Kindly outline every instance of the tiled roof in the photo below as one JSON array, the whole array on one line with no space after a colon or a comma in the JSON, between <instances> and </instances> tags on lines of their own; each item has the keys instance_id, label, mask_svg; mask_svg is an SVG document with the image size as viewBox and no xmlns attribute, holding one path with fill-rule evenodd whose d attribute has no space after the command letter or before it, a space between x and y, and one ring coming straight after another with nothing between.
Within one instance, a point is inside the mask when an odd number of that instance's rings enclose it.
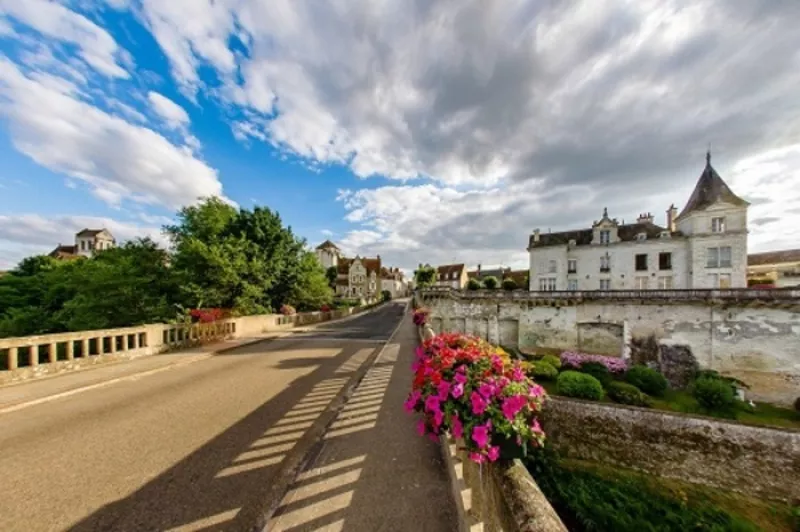
<instances>
[{"instance_id":1,"label":"tiled roof","mask_svg":"<svg viewBox=\"0 0 800 532\"><path fill-rule=\"evenodd\" d=\"M94 230L86 228L78 233L77 234L76 236L81 237L93 237L97 236L97 235L102 232L107 230L103 229L94 229Z\"/></svg>"},{"instance_id":2,"label":"tiled roof","mask_svg":"<svg viewBox=\"0 0 800 532\"><path fill-rule=\"evenodd\" d=\"M452 278L452 274L455 273L456 274L456 278L460 278L461 274L465 267L464 263L460 264L456 264L439 266L437 268L437 280L447 280Z\"/></svg>"},{"instance_id":3,"label":"tiled roof","mask_svg":"<svg viewBox=\"0 0 800 532\"><path fill-rule=\"evenodd\" d=\"M695 188L686 205L677 218L678 219L694 211L704 209L718 201L722 201L739 206L747 206L749 203L736 195L733 192L710 164L710 153L707 153L706 160L706 165L699 179Z\"/></svg>"},{"instance_id":4,"label":"tiled roof","mask_svg":"<svg viewBox=\"0 0 800 532\"><path fill-rule=\"evenodd\" d=\"M360 261L366 270L369 276L373 271L377 275L381 269L381 258L363 258L357 257ZM343 258L339 258L337 265L337 272L340 274L347 275L352 264L355 259Z\"/></svg>"},{"instance_id":5,"label":"tiled roof","mask_svg":"<svg viewBox=\"0 0 800 532\"><path fill-rule=\"evenodd\" d=\"M768 265L785 263L800 262L800 249L775 251L751 254L748 255L748 266Z\"/></svg>"},{"instance_id":6,"label":"tiled roof","mask_svg":"<svg viewBox=\"0 0 800 532\"><path fill-rule=\"evenodd\" d=\"M529 274L529 270L514 270L510 271L507 271L503 279L510 278L514 280L519 288L527 288L526 280Z\"/></svg>"},{"instance_id":7,"label":"tiled roof","mask_svg":"<svg viewBox=\"0 0 800 532\"><path fill-rule=\"evenodd\" d=\"M337 273L346 275L349 273L349 269L353 259L343 258L339 258L337 262Z\"/></svg>"},{"instance_id":8,"label":"tiled roof","mask_svg":"<svg viewBox=\"0 0 800 532\"><path fill-rule=\"evenodd\" d=\"M72 245L59 245L48 255L55 258L67 258L70 256L76 256L76 246Z\"/></svg>"},{"instance_id":9,"label":"tiled roof","mask_svg":"<svg viewBox=\"0 0 800 532\"><path fill-rule=\"evenodd\" d=\"M330 249L334 250L339 251L339 249L334 243L329 240L327 240L323 242L323 243L316 247L316 249L321 250Z\"/></svg>"},{"instance_id":10,"label":"tiled roof","mask_svg":"<svg viewBox=\"0 0 800 532\"><path fill-rule=\"evenodd\" d=\"M593 235L593 229L584 229L580 230L576 230L552 233L540 234L538 243L534 241L534 235L530 236L529 247L542 247L560 245L567 245L570 240L574 240L577 246L589 245L592 241ZM668 229L650 222L640 222L642 223L624 224L618 226L618 236L621 241L635 241L638 234L644 232L647 239L655 239L660 238L660 234ZM672 235L680 236L681 232L673 232Z\"/></svg>"}]
</instances>

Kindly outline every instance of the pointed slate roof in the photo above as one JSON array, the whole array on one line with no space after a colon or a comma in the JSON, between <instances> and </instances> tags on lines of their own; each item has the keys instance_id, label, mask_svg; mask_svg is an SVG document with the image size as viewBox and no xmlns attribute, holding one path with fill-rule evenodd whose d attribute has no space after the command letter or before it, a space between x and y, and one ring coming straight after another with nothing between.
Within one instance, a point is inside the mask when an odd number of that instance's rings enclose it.
<instances>
[{"instance_id":1,"label":"pointed slate roof","mask_svg":"<svg viewBox=\"0 0 800 532\"><path fill-rule=\"evenodd\" d=\"M715 203L721 201L739 206L748 206L749 203L736 195L728 186L711 165L710 161L711 157L710 152L706 153L706 165L703 172L700 177L695 188L686 205L676 219L680 219L690 213L698 210L702 210Z\"/></svg>"},{"instance_id":2,"label":"pointed slate roof","mask_svg":"<svg viewBox=\"0 0 800 532\"><path fill-rule=\"evenodd\" d=\"M334 243L329 240L327 240L315 248L319 250L330 249L334 250L339 251L339 249Z\"/></svg>"}]
</instances>

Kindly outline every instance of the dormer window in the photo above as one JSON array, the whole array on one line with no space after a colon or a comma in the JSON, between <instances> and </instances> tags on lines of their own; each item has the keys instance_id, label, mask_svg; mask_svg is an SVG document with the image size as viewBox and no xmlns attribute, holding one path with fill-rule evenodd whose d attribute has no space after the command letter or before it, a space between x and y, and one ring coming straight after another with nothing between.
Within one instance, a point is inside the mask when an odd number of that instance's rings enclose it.
<instances>
[{"instance_id":1,"label":"dormer window","mask_svg":"<svg viewBox=\"0 0 800 532\"><path fill-rule=\"evenodd\" d=\"M576 240L574 239L570 239L568 243L568 247L572 248L576 247Z\"/></svg>"},{"instance_id":2,"label":"dormer window","mask_svg":"<svg viewBox=\"0 0 800 532\"><path fill-rule=\"evenodd\" d=\"M711 220L711 231L714 233L725 233L725 217L713 217Z\"/></svg>"},{"instance_id":3,"label":"dormer window","mask_svg":"<svg viewBox=\"0 0 800 532\"><path fill-rule=\"evenodd\" d=\"M610 231L608 230L601 230L600 233L600 243L603 244L608 244L610 241Z\"/></svg>"},{"instance_id":4,"label":"dormer window","mask_svg":"<svg viewBox=\"0 0 800 532\"><path fill-rule=\"evenodd\" d=\"M639 241L645 241L647 237L646 233L642 232L636 235L636 240Z\"/></svg>"}]
</instances>

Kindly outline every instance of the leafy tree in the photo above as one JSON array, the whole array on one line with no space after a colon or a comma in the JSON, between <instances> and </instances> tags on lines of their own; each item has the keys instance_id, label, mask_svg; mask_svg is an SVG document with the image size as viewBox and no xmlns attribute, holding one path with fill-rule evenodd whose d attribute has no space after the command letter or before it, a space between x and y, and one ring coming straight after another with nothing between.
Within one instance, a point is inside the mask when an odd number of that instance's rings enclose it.
<instances>
[{"instance_id":1,"label":"leafy tree","mask_svg":"<svg viewBox=\"0 0 800 532\"><path fill-rule=\"evenodd\" d=\"M414 272L415 285L420 288L425 288L430 286L434 284L436 273L435 269L428 265L424 265L426 266L422 266Z\"/></svg>"},{"instance_id":2,"label":"leafy tree","mask_svg":"<svg viewBox=\"0 0 800 532\"><path fill-rule=\"evenodd\" d=\"M497 278L493 276L488 276L483 279L483 284L485 288L490 289L496 289L499 283Z\"/></svg>"},{"instance_id":3,"label":"leafy tree","mask_svg":"<svg viewBox=\"0 0 800 532\"><path fill-rule=\"evenodd\" d=\"M470 278L467 283L467 289L470 290L478 290L482 288L482 284L479 279L475 278Z\"/></svg>"},{"instance_id":4,"label":"leafy tree","mask_svg":"<svg viewBox=\"0 0 800 532\"><path fill-rule=\"evenodd\" d=\"M325 270L320 265L315 255L310 252L305 252L301 258L298 271L298 278L293 288L292 294L289 300L291 304L301 311L318 310L324 305L330 305L333 300L333 291L329 285Z\"/></svg>"},{"instance_id":5,"label":"leafy tree","mask_svg":"<svg viewBox=\"0 0 800 532\"><path fill-rule=\"evenodd\" d=\"M511 291L516 289L517 285L516 281L512 278L507 278L502 281L502 288L505 290Z\"/></svg>"},{"instance_id":6,"label":"leafy tree","mask_svg":"<svg viewBox=\"0 0 800 532\"><path fill-rule=\"evenodd\" d=\"M38 255L24 258L12 272L14 275L23 276L32 276L42 272L50 271L64 263L46 255Z\"/></svg>"},{"instance_id":7,"label":"leafy tree","mask_svg":"<svg viewBox=\"0 0 800 532\"><path fill-rule=\"evenodd\" d=\"M336 281L338 276L338 270L336 266L331 266L327 268L325 273L330 287L335 290Z\"/></svg>"}]
</instances>

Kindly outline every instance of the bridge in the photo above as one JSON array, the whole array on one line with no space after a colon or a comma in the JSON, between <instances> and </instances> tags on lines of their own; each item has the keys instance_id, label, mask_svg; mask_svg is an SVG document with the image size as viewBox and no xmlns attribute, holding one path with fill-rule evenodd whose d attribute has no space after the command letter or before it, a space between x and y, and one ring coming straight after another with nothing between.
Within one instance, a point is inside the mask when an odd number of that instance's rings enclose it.
<instances>
[{"instance_id":1,"label":"bridge","mask_svg":"<svg viewBox=\"0 0 800 532\"><path fill-rule=\"evenodd\" d=\"M417 336L402 302L393 302L363 314L288 331L220 352L195 348L150 355L0 387L0 477L5 488L0 501L0 531L191 530L456 530L456 512L437 445L416 435L413 419L401 410L412 377L409 369ZM141 347L138 332L120 343L114 335L113 347ZM49 350L58 359L58 347Z\"/></svg>"}]
</instances>

